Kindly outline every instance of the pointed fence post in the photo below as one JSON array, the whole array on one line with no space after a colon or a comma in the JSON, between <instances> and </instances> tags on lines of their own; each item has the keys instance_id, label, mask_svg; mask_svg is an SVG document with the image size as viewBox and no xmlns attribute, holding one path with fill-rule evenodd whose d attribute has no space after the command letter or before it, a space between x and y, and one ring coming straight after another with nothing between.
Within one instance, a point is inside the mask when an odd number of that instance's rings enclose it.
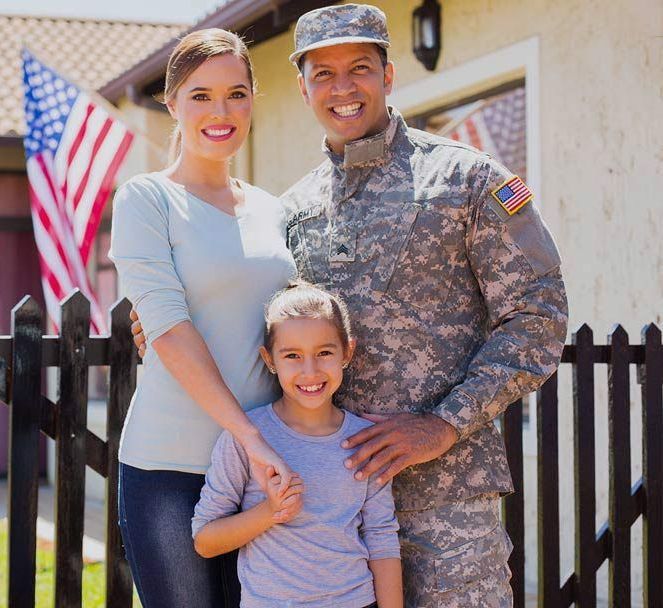
<instances>
[{"instance_id":1,"label":"pointed fence post","mask_svg":"<svg viewBox=\"0 0 663 608\"><path fill-rule=\"evenodd\" d=\"M537 526L538 548L538 605L542 608L561 608L560 585L559 533L559 462L558 458L559 446L558 419L558 377L556 371L544 384L537 393Z\"/></svg>"},{"instance_id":2,"label":"pointed fence post","mask_svg":"<svg viewBox=\"0 0 663 608\"><path fill-rule=\"evenodd\" d=\"M631 604L631 537L630 533L631 497L630 415L629 364L629 346L627 333L621 325L617 325L608 337L610 348L610 362L608 368L609 486L609 526L611 531L612 553L609 562L609 605L629 608Z\"/></svg>"},{"instance_id":3,"label":"pointed fence post","mask_svg":"<svg viewBox=\"0 0 663 608\"><path fill-rule=\"evenodd\" d=\"M524 486L523 443L522 437L523 429L523 400L520 399L508 406L503 416L503 435L505 444L507 460L514 484L514 492L506 497L502 502L505 528L514 546L513 550L509 558L509 566L512 572L511 586L513 592L514 608L525 608L525 539L524 516Z\"/></svg>"},{"instance_id":4,"label":"pointed fence post","mask_svg":"<svg viewBox=\"0 0 663 608\"><path fill-rule=\"evenodd\" d=\"M138 357L132 341L129 314L132 306L126 298L116 304L111 311L110 364L110 388L107 412L107 456L108 466L106 484L106 606L114 608L132 608L133 583L129 567L125 557L118 521L118 476L119 468L118 457L119 441L123 425L136 384L136 370Z\"/></svg>"},{"instance_id":5,"label":"pointed fence post","mask_svg":"<svg viewBox=\"0 0 663 608\"><path fill-rule=\"evenodd\" d=\"M643 518L643 607L648 608L663 608L663 576L660 571L663 560L663 361L663 351L661 331L656 325L651 324L643 328L641 336L645 351L645 362L640 368L640 379L642 387L642 420L643 432L642 450L643 482L646 498L646 506Z\"/></svg>"},{"instance_id":6,"label":"pointed fence post","mask_svg":"<svg viewBox=\"0 0 663 608\"><path fill-rule=\"evenodd\" d=\"M11 331L13 339L9 453L8 480L9 503L8 508L9 531L8 538L9 569L8 576L8 605L13 607L30 608L35 606L36 541L36 527L38 500L39 449L39 435L41 392L41 347L42 313L36 300L26 295L12 310Z\"/></svg>"},{"instance_id":7,"label":"pointed fence post","mask_svg":"<svg viewBox=\"0 0 663 608\"><path fill-rule=\"evenodd\" d=\"M576 584L574 598L578 608L592 608L596 606L596 532L595 453L594 370L595 355L592 329L584 323L573 336L573 343L576 348L576 361L573 367L574 431L574 476L575 498L575 562Z\"/></svg>"},{"instance_id":8,"label":"pointed fence post","mask_svg":"<svg viewBox=\"0 0 663 608\"><path fill-rule=\"evenodd\" d=\"M56 533L55 551L56 555L55 590L55 605L59 608L80 608L82 600L82 575L83 561L82 554L84 523L87 416L88 378L87 353L90 323L90 303L77 288L62 304L61 323L58 413L56 417L56 503L55 507Z\"/></svg>"}]
</instances>

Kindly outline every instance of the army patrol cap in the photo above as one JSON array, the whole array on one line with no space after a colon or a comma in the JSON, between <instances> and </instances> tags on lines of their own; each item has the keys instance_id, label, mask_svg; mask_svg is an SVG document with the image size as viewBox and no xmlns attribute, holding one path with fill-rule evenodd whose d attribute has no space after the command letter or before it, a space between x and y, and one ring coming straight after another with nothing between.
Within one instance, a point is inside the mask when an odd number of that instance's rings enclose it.
<instances>
[{"instance_id":1,"label":"army patrol cap","mask_svg":"<svg viewBox=\"0 0 663 608\"><path fill-rule=\"evenodd\" d=\"M325 7L313 10L303 15L298 19L295 31L295 52L290 55L289 59L295 66L306 52L319 48L351 43L374 43L386 49L390 46L385 14L377 7L365 4L346 4Z\"/></svg>"}]
</instances>

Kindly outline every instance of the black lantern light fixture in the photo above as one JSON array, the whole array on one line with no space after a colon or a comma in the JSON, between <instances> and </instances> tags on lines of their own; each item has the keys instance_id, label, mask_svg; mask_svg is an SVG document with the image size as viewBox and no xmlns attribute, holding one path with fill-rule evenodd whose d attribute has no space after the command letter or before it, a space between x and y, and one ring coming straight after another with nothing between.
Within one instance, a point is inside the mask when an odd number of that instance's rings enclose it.
<instances>
[{"instance_id":1,"label":"black lantern light fixture","mask_svg":"<svg viewBox=\"0 0 663 608\"><path fill-rule=\"evenodd\" d=\"M413 51L418 60L424 65L427 70L434 71L440 55L441 47L441 7L437 0L424 0L421 6L415 9L413 13L412 27L413 35Z\"/></svg>"}]
</instances>

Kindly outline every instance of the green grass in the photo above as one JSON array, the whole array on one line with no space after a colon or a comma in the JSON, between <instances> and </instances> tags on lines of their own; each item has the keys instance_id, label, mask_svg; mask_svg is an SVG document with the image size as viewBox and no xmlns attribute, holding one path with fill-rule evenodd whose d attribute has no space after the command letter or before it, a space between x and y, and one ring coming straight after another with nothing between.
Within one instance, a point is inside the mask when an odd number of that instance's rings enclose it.
<instances>
[{"instance_id":1,"label":"green grass","mask_svg":"<svg viewBox=\"0 0 663 608\"><path fill-rule=\"evenodd\" d=\"M36 608L52 608L54 604L54 555L52 550L38 547L36 561ZM105 563L84 564L82 587L83 585L83 595L82 602L83 608L105 608ZM3 518L0 522L0 608L7 608L8 565L7 560L8 555L7 542L7 520ZM134 588L134 597L133 604L134 608L140 608L140 604Z\"/></svg>"}]
</instances>

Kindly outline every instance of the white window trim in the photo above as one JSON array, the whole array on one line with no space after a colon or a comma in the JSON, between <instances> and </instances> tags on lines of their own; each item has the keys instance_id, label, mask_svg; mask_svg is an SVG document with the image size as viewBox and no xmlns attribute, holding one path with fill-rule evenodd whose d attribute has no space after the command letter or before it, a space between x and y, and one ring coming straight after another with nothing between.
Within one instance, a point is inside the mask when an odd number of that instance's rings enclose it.
<instances>
[{"instance_id":1,"label":"white window trim","mask_svg":"<svg viewBox=\"0 0 663 608\"><path fill-rule=\"evenodd\" d=\"M396 85L388 101L407 117L419 114L452 104L481 92L520 78L525 79L526 107L526 142L527 182L535 194L541 192L540 96L540 66L538 37L532 37L449 69L438 72L412 83L399 87L397 78ZM533 394L529 399L529 428L523 432L523 447L525 455L536 455L536 400Z\"/></svg>"}]
</instances>

